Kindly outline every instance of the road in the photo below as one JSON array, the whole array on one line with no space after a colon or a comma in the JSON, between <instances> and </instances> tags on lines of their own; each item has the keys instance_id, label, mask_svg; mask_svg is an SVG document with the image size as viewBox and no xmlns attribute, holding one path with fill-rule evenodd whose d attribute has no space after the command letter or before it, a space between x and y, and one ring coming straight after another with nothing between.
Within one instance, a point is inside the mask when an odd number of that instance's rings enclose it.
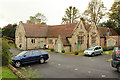
<instances>
[{"instance_id":1,"label":"road","mask_svg":"<svg viewBox=\"0 0 120 80\"><path fill-rule=\"evenodd\" d=\"M42 76L44 78L120 78L120 73L117 72L116 69L112 68L110 63L112 62L109 62L105 61L111 58L111 56L109 55L101 55L93 57L84 56L80 56L66 55L57 53L49 52L50 56L50 59L44 64L35 63L31 64L24 65L25 69L26 68L29 66L31 66L33 70L37 69L38 70L38 74ZM20 52L20 51L14 49L13 49L10 51L15 53L13 54L17 54L17 51Z\"/></svg>"}]
</instances>

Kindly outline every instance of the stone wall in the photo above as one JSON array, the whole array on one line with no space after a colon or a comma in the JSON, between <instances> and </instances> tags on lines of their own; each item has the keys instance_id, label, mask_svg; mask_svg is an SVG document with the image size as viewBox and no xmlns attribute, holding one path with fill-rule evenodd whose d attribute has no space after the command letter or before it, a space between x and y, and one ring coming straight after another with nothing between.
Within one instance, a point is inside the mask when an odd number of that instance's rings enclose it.
<instances>
[{"instance_id":1,"label":"stone wall","mask_svg":"<svg viewBox=\"0 0 120 80\"><path fill-rule=\"evenodd\" d=\"M109 46L109 42L107 41L112 40L114 41L114 45L112 45L117 47L120 46L120 36L107 36L106 38L106 42L107 42L106 46Z\"/></svg>"},{"instance_id":2,"label":"stone wall","mask_svg":"<svg viewBox=\"0 0 120 80\"><path fill-rule=\"evenodd\" d=\"M50 49L53 49L51 48L55 49L55 45L57 40L57 38L47 38L46 43L47 44L48 44ZM52 40L52 43L50 43L50 40Z\"/></svg>"},{"instance_id":3,"label":"stone wall","mask_svg":"<svg viewBox=\"0 0 120 80\"><path fill-rule=\"evenodd\" d=\"M20 25L16 27L15 38L15 43L18 49L19 47L20 49L20 45L21 45L21 49L24 50L26 50L26 40L24 27L23 26L21 21L19 24Z\"/></svg>"},{"instance_id":4,"label":"stone wall","mask_svg":"<svg viewBox=\"0 0 120 80\"><path fill-rule=\"evenodd\" d=\"M88 40L87 35L88 33L84 26L82 22L79 22L81 23L77 26L76 27L73 32L72 37L71 39L67 39L69 40L71 45L71 49L72 51L83 50L87 49L87 38ZM81 32L83 37L84 37L84 41L82 45L81 43L81 46L77 47L78 40L78 36L81 35Z\"/></svg>"},{"instance_id":5,"label":"stone wall","mask_svg":"<svg viewBox=\"0 0 120 80\"><path fill-rule=\"evenodd\" d=\"M106 43L105 38L100 38L100 46L106 46Z\"/></svg>"},{"instance_id":6,"label":"stone wall","mask_svg":"<svg viewBox=\"0 0 120 80\"><path fill-rule=\"evenodd\" d=\"M92 24L89 32L89 47L94 46L100 46L100 35L95 24ZM95 37L95 43L92 42L93 37Z\"/></svg>"},{"instance_id":7,"label":"stone wall","mask_svg":"<svg viewBox=\"0 0 120 80\"><path fill-rule=\"evenodd\" d=\"M71 50L71 46L64 46L65 53L66 52L70 52Z\"/></svg>"}]
</instances>

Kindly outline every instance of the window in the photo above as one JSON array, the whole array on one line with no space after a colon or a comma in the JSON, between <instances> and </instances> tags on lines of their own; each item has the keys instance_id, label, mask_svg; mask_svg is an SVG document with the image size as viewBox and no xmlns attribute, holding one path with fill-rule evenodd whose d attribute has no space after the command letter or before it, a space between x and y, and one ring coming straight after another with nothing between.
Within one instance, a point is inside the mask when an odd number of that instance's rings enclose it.
<instances>
[{"instance_id":1,"label":"window","mask_svg":"<svg viewBox=\"0 0 120 80\"><path fill-rule=\"evenodd\" d=\"M33 51L34 56L35 55L39 55L40 53L40 51Z\"/></svg>"},{"instance_id":2,"label":"window","mask_svg":"<svg viewBox=\"0 0 120 80\"><path fill-rule=\"evenodd\" d=\"M49 39L49 44L53 44L53 43L52 39Z\"/></svg>"},{"instance_id":3,"label":"window","mask_svg":"<svg viewBox=\"0 0 120 80\"><path fill-rule=\"evenodd\" d=\"M101 47L98 48L101 49Z\"/></svg>"},{"instance_id":4,"label":"window","mask_svg":"<svg viewBox=\"0 0 120 80\"><path fill-rule=\"evenodd\" d=\"M78 43L83 44L84 42L84 36L78 36Z\"/></svg>"},{"instance_id":5,"label":"window","mask_svg":"<svg viewBox=\"0 0 120 80\"><path fill-rule=\"evenodd\" d=\"M35 43L35 39L31 39L31 42L34 43Z\"/></svg>"},{"instance_id":6,"label":"window","mask_svg":"<svg viewBox=\"0 0 120 80\"><path fill-rule=\"evenodd\" d=\"M28 52L27 51L26 56L31 56L32 55L32 51Z\"/></svg>"},{"instance_id":7,"label":"window","mask_svg":"<svg viewBox=\"0 0 120 80\"><path fill-rule=\"evenodd\" d=\"M41 53L42 54L46 53L46 52L42 50Z\"/></svg>"},{"instance_id":8,"label":"window","mask_svg":"<svg viewBox=\"0 0 120 80\"><path fill-rule=\"evenodd\" d=\"M108 30L107 32L107 36L110 36L110 32Z\"/></svg>"},{"instance_id":9,"label":"window","mask_svg":"<svg viewBox=\"0 0 120 80\"><path fill-rule=\"evenodd\" d=\"M96 37L92 37L92 44L95 44L96 42Z\"/></svg>"},{"instance_id":10,"label":"window","mask_svg":"<svg viewBox=\"0 0 120 80\"><path fill-rule=\"evenodd\" d=\"M97 47L93 50L98 50L100 48Z\"/></svg>"}]
</instances>

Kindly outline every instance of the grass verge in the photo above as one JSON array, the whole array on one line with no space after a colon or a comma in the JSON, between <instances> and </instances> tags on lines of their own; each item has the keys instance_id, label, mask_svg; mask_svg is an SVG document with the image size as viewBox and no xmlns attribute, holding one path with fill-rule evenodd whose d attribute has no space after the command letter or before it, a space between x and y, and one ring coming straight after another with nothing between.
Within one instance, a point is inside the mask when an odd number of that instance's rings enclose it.
<instances>
[{"instance_id":1,"label":"grass verge","mask_svg":"<svg viewBox=\"0 0 120 80\"><path fill-rule=\"evenodd\" d=\"M113 54L113 50L109 50L111 51L104 51L103 54L106 55L112 55Z\"/></svg>"},{"instance_id":2,"label":"grass verge","mask_svg":"<svg viewBox=\"0 0 120 80\"><path fill-rule=\"evenodd\" d=\"M4 66L2 66L2 80L6 80L4 79L8 78L6 79L11 78L11 80L14 78L16 80L21 80L18 76L13 73L8 67Z\"/></svg>"}]
</instances>

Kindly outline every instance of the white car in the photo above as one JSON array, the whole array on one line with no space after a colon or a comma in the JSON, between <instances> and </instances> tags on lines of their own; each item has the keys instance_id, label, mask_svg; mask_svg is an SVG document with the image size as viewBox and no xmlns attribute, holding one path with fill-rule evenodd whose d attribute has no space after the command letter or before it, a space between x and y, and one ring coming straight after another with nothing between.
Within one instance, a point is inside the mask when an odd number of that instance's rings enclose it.
<instances>
[{"instance_id":1,"label":"white car","mask_svg":"<svg viewBox=\"0 0 120 80\"><path fill-rule=\"evenodd\" d=\"M92 56L99 55L100 53L100 56L103 52L103 49L99 46L94 46L96 47L91 47L84 51L84 55Z\"/></svg>"}]
</instances>

